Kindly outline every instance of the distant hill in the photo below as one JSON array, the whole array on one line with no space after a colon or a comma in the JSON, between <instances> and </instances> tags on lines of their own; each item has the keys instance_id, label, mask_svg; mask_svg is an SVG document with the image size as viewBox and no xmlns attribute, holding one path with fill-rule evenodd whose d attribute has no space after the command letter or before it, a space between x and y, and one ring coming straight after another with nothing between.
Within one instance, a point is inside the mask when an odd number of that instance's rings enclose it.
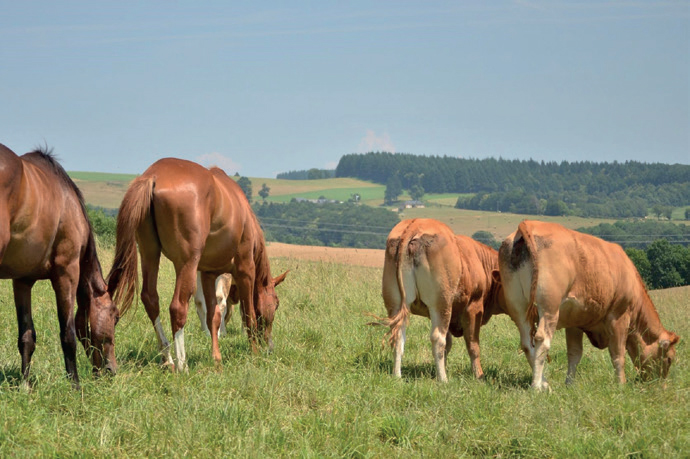
<instances>
[{"instance_id":1,"label":"distant hill","mask_svg":"<svg viewBox=\"0 0 690 459\"><path fill-rule=\"evenodd\" d=\"M522 214L569 215L618 218L645 217L654 206L684 207L690 204L690 166L679 164L642 163L633 161L607 163L583 162L539 162L532 160L476 159L373 152L364 154L350 154L342 157L336 169L336 177L350 177L373 181L381 184L400 183L405 190L421 185L425 193L473 193L458 200L456 206L465 209L513 212Z\"/></svg>"}]
</instances>

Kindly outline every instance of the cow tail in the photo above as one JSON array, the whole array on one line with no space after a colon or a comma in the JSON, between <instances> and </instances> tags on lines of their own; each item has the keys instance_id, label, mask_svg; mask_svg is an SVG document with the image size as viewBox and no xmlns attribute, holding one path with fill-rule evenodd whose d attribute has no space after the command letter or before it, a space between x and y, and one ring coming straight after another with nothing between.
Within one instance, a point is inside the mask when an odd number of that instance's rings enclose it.
<instances>
[{"instance_id":1,"label":"cow tail","mask_svg":"<svg viewBox=\"0 0 690 459\"><path fill-rule=\"evenodd\" d=\"M138 289L138 263L136 239L136 231L143 221L151 215L151 210L154 182L154 177L139 177L132 182L125 195L118 212L117 221L115 255L112 267L107 277L108 290L116 304L121 304L120 313L125 314L133 303L135 293Z\"/></svg>"},{"instance_id":2,"label":"cow tail","mask_svg":"<svg viewBox=\"0 0 690 459\"><path fill-rule=\"evenodd\" d=\"M406 295L403 278L403 269L407 252L406 247L407 239L402 237L399 242L396 259L396 276L401 300L399 309L393 316L388 318L387 323L391 329L387 334L389 343L391 347L395 347L399 336L400 329L407 326L409 319L410 311L407 305Z\"/></svg>"},{"instance_id":3,"label":"cow tail","mask_svg":"<svg viewBox=\"0 0 690 459\"><path fill-rule=\"evenodd\" d=\"M536 302L536 293L538 282L539 269L537 247L533 236L524 220L519 225L518 230L522 233L526 247L530 255L532 263L532 272L530 288L529 300L526 313L526 317L531 326L531 335L533 340L535 334L539 318L538 310Z\"/></svg>"}]
</instances>

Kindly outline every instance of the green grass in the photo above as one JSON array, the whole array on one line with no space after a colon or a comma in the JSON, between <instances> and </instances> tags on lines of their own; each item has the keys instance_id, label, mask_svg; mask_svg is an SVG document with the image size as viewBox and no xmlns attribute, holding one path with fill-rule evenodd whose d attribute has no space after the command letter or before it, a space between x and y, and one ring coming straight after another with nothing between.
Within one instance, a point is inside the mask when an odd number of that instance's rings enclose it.
<instances>
[{"instance_id":1,"label":"green grass","mask_svg":"<svg viewBox=\"0 0 690 459\"><path fill-rule=\"evenodd\" d=\"M271 260L274 276L288 268L293 269L278 290L281 301L274 328L275 351L271 354L252 355L236 314L226 335L220 341L223 365L216 369L210 354L210 339L201 333L196 313L191 309L185 335L190 372L179 376L160 368L155 335L141 304L121 320L117 330L118 376L94 380L83 350L78 351L82 392L73 391L65 378L52 290L44 280L34 288L34 316L38 337L32 372L34 387L31 393L19 388L20 361L16 346L16 320L9 281L0 282L0 326L7 331L0 339L0 407L1 413L0 456L29 457L44 456L271 457L488 457L681 457L690 451L690 420L688 413L690 378L685 340L678 345L678 363L672 367L668 384L637 382L628 363L629 384L617 386L608 353L586 345L575 386L565 388L566 357L563 331L556 333L547 372L553 393L535 393L529 389L530 373L525 357L518 352L519 340L516 328L505 315L493 318L482 331L482 363L488 379L483 383L473 380L463 340L456 340L448 361L449 384L437 384L429 341L429 320L412 317L403 364L403 380L391 377L392 353L380 346L385 329L367 326L365 312L384 313L380 292L381 269L278 259ZM690 335L689 288L651 292L665 326L686 338ZM173 275L170 263L163 263L160 288L162 320L169 333L167 306L172 294ZM102 250L102 265L109 267L113 254Z\"/></svg>"}]
</instances>

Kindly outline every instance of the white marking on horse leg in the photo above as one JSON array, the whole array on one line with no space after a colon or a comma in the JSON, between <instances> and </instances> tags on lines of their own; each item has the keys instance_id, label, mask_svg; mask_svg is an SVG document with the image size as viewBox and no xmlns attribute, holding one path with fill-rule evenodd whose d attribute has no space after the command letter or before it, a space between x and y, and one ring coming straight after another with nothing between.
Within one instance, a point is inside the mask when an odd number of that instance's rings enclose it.
<instances>
[{"instance_id":1,"label":"white marking on horse leg","mask_svg":"<svg viewBox=\"0 0 690 459\"><path fill-rule=\"evenodd\" d=\"M175 334L174 339L175 350L177 362L177 372L183 372L188 373L188 368L186 360L185 344L184 337L184 328L180 328Z\"/></svg>"},{"instance_id":2,"label":"white marking on horse leg","mask_svg":"<svg viewBox=\"0 0 690 459\"><path fill-rule=\"evenodd\" d=\"M220 326L218 332L218 337L223 336L226 332L226 326L225 322L227 314L227 298L222 298L217 307L220 309L221 315L221 319Z\"/></svg>"},{"instance_id":3,"label":"white marking on horse leg","mask_svg":"<svg viewBox=\"0 0 690 459\"><path fill-rule=\"evenodd\" d=\"M170 344L165 335L162 325L160 321L160 317L157 317L154 323L154 328L158 339L159 345L159 349L164 358L165 364L173 366L174 364L170 350Z\"/></svg>"}]
</instances>

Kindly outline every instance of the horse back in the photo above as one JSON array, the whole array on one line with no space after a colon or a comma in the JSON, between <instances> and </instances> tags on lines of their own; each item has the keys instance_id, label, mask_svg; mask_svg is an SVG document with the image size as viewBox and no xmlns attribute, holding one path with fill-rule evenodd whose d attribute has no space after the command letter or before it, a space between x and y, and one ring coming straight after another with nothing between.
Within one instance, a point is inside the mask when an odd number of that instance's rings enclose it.
<instances>
[{"instance_id":1,"label":"horse back","mask_svg":"<svg viewBox=\"0 0 690 459\"><path fill-rule=\"evenodd\" d=\"M224 172L215 168L210 170L190 161L173 158L164 158L153 164L143 175L153 177L155 184L153 190L152 207L158 241L164 254L175 263L184 263L192 257L199 257L198 269L204 271L227 272L232 265L232 259L236 253L244 235L247 211L249 204L238 196L235 188L240 189Z\"/></svg>"},{"instance_id":2,"label":"horse back","mask_svg":"<svg viewBox=\"0 0 690 459\"><path fill-rule=\"evenodd\" d=\"M39 150L18 157L6 149L0 149L2 165L0 173L2 192L0 210L7 213L9 228L3 228L3 232L9 230L9 237L4 247L0 277L9 278L25 277L42 278L48 277L57 257L62 263L80 259L82 250L89 242L90 226L86 216L80 192L61 167L48 152ZM70 240L70 244L61 244L65 240Z\"/></svg>"}]
</instances>

